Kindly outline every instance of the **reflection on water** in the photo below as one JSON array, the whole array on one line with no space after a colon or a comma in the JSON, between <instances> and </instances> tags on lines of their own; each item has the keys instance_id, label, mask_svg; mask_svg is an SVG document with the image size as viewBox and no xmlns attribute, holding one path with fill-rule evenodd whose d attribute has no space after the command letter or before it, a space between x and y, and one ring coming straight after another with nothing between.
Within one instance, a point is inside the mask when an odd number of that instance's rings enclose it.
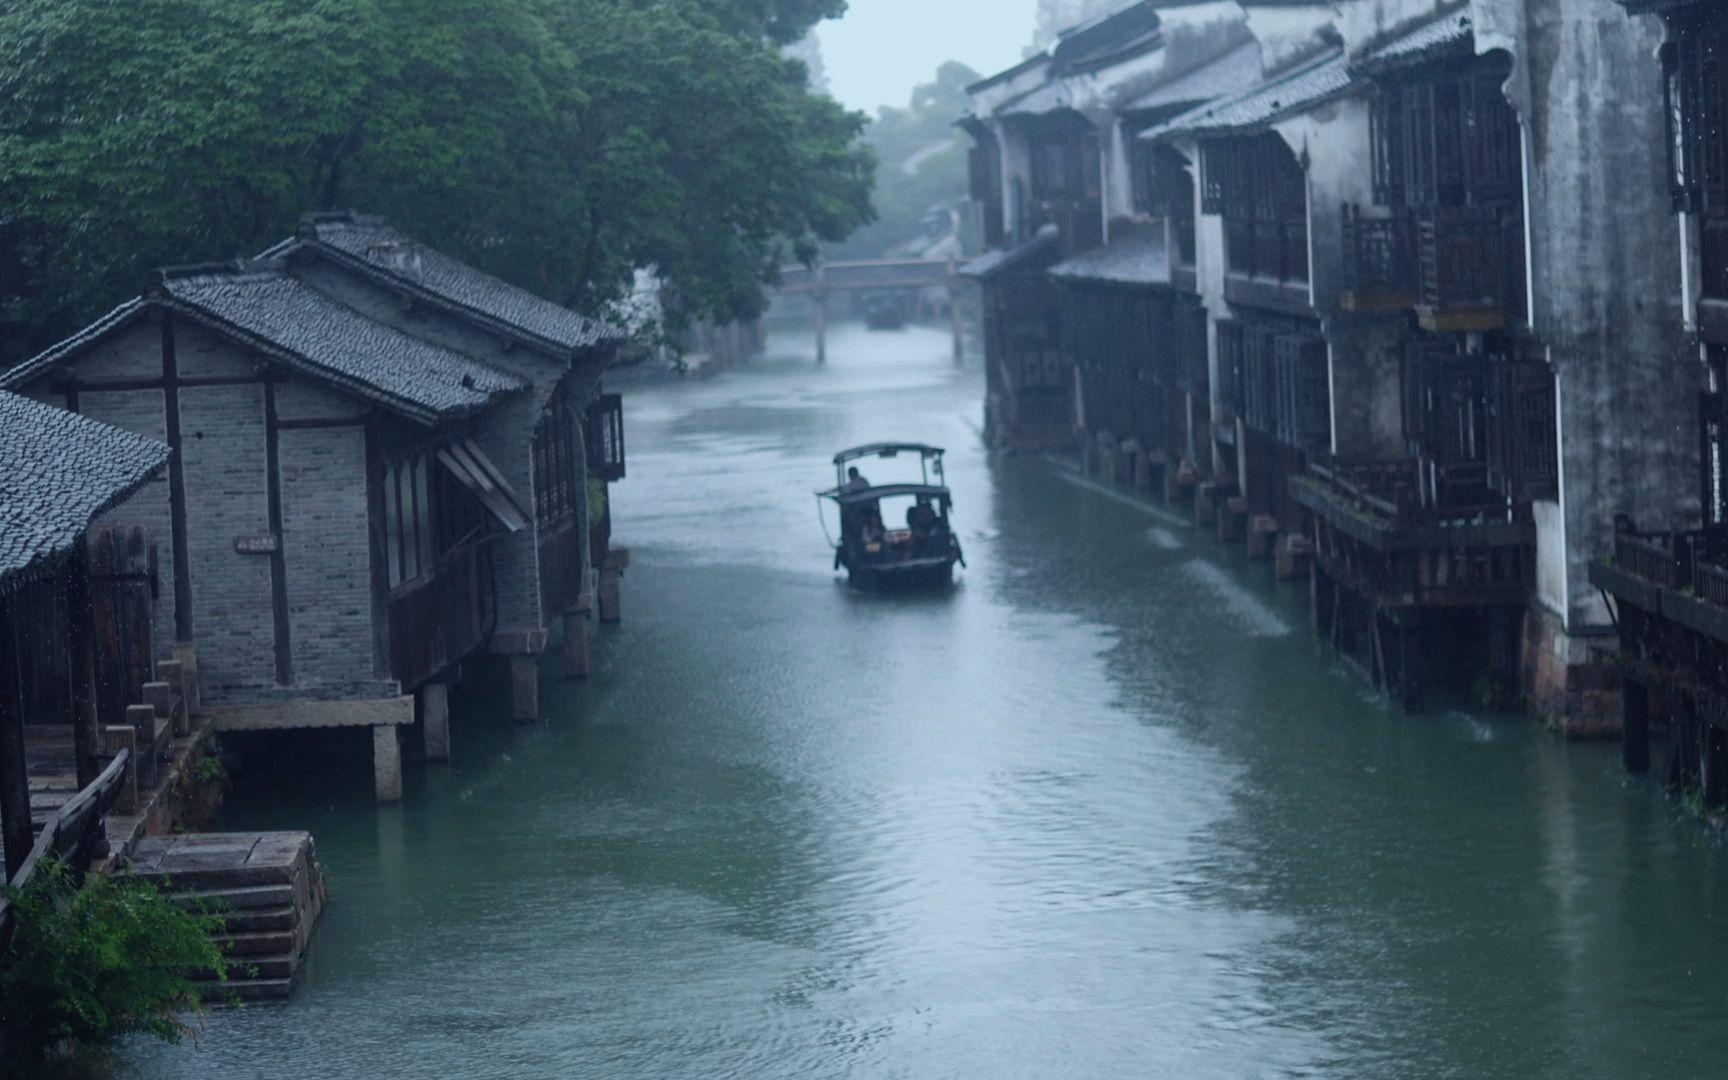
<instances>
[{"instance_id":1,"label":"reflection on water","mask_svg":"<svg viewBox=\"0 0 1728 1080\"><path fill-rule=\"evenodd\" d=\"M614 491L620 540L634 551L625 626L601 635L593 681L544 687L555 718L542 728L515 728L479 694L460 705L455 762L412 774L404 806L375 811L364 777L249 777L230 814L235 827L311 827L331 876L332 902L294 1005L216 1015L200 1049L139 1050L145 1076L586 1077L1605 1077L1710 1075L1719 1052L1728 934L1718 917L1725 854L1651 792L1620 777L1612 747L1561 745L1520 719L1449 711L1409 720L1386 709L1307 635L1303 596L1173 516L1035 458L989 459L977 445L980 377L951 368L945 334L839 329L819 370L797 336L744 372L630 393L631 478ZM812 493L831 482L834 449L881 438L945 442L969 568L952 594L890 598L850 592L832 576Z\"/></svg>"}]
</instances>

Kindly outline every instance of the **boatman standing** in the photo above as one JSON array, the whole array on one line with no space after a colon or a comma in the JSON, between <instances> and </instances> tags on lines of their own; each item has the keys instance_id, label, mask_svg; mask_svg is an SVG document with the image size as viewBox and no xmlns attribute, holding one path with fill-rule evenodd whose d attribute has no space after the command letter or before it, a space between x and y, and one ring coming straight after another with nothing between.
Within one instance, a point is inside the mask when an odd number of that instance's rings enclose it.
<instances>
[{"instance_id":1,"label":"boatman standing","mask_svg":"<svg viewBox=\"0 0 1728 1080\"><path fill-rule=\"evenodd\" d=\"M872 485L860 472L857 467L848 467L848 478L842 489L845 493L853 493L868 490Z\"/></svg>"}]
</instances>

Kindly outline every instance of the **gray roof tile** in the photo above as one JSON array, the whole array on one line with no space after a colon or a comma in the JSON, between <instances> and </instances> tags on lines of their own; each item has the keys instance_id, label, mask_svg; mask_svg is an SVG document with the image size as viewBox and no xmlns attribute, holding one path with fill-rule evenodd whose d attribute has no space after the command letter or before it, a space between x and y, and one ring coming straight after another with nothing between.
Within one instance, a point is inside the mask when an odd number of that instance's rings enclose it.
<instances>
[{"instance_id":1,"label":"gray roof tile","mask_svg":"<svg viewBox=\"0 0 1728 1080\"><path fill-rule=\"evenodd\" d=\"M399 410L427 419L457 416L483 408L495 397L525 388L524 382L452 350L437 346L370 319L287 275L278 263L263 262L236 269L210 268L165 272L162 289L171 300L274 347L286 361Z\"/></svg>"},{"instance_id":2,"label":"gray roof tile","mask_svg":"<svg viewBox=\"0 0 1728 1080\"><path fill-rule=\"evenodd\" d=\"M1261 50L1256 42L1248 41L1227 53L1165 83L1125 104L1122 110L1128 112L1145 111L1179 105L1213 101L1227 94L1234 94L1262 83Z\"/></svg>"},{"instance_id":3,"label":"gray roof tile","mask_svg":"<svg viewBox=\"0 0 1728 1080\"><path fill-rule=\"evenodd\" d=\"M22 586L72 551L95 517L128 498L165 466L171 453L166 444L0 390L0 595Z\"/></svg>"},{"instance_id":4,"label":"gray roof tile","mask_svg":"<svg viewBox=\"0 0 1728 1080\"><path fill-rule=\"evenodd\" d=\"M1054 225L1046 225L1032 238L1014 247L987 252L975 258L958 269L958 275L980 279L987 279L1014 267L1038 254L1055 248L1060 235Z\"/></svg>"},{"instance_id":5,"label":"gray roof tile","mask_svg":"<svg viewBox=\"0 0 1728 1080\"><path fill-rule=\"evenodd\" d=\"M1190 111L1146 133L1142 138L1157 139L1177 134L1226 134L1257 129L1281 117L1315 105L1349 89L1353 82L1349 67L1341 53L1334 51L1266 84Z\"/></svg>"},{"instance_id":6,"label":"gray roof tile","mask_svg":"<svg viewBox=\"0 0 1728 1080\"><path fill-rule=\"evenodd\" d=\"M1127 232L1109 244L1089 251L1054 266L1048 271L1053 278L1116 284L1153 286L1169 283L1169 267L1166 250L1165 232L1162 227L1148 226Z\"/></svg>"},{"instance_id":7,"label":"gray roof tile","mask_svg":"<svg viewBox=\"0 0 1728 1080\"><path fill-rule=\"evenodd\" d=\"M1395 37L1363 53L1352 66L1358 70L1368 71L1421 63L1466 47L1473 42L1473 28L1468 12L1455 11Z\"/></svg>"},{"instance_id":8,"label":"gray roof tile","mask_svg":"<svg viewBox=\"0 0 1728 1080\"><path fill-rule=\"evenodd\" d=\"M267 254L283 254L297 243L313 242L348 258L435 302L474 314L558 348L579 349L622 340L626 335L622 329L580 314L426 246L375 217L348 214L310 215L302 225L300 239L282 244Z\"/></svg>"}]
</instances>

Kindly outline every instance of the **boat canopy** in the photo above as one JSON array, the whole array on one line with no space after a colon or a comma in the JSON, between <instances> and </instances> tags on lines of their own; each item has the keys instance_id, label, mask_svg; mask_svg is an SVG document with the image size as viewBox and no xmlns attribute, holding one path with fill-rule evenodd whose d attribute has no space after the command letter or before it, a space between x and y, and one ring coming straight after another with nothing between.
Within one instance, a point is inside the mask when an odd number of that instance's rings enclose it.
<instances>
[{"instance_id":1,"label":"boat canopy","mask_svg":"<svg viewBox=\"0 0 1728 1080\"><path fill-rule=\"evenodd\" d=\"M845 491L838 488L819 493L820 497L832 499L843 507L872 502L886 498L903 497L927 497L938 501L946 506L951 503L951 494L948 488L939 485L919 484L890 484L852 491Z\"/></svg>"},{"instance_id":2,"label":"boat canopy","mask_svg":"<svg viewBox=\"0 0 1728 1080\"><path fill-rule=\"evenodd\" d=\"M868 457L891 458L903 453L911 454L915 453L924 458L938 458L945 454L945 449L924 444L908 443L874 443L842 451L835 456L834 465L843 466L848 462Z\"/></svg>"}]
</instances>

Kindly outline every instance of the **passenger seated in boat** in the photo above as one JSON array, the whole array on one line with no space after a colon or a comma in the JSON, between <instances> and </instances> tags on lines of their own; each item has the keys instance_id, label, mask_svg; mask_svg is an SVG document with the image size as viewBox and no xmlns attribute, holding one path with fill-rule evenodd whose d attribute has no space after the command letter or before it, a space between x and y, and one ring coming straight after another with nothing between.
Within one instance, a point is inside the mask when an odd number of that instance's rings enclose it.
<instances>
[{"instance_id":1,"label":"passenger seated in boat","mask_svg":"<svg viewBox=\"0 0 1728 1080\"><path fill-rule=\"evenodd\" d=\"M928 496L920 496L915 504L907 511L907 525L915 538L927 538L936 535L940 527L940 518L932 505Z\"/></svg>"},{"instance_id":2,"label":"passenger seated in boat","mask_svg":"<svg viewBox=\"0 0 1728 1080\"><path fill-rule=\"evenodd\" d=\"M861 534L862 539L867 546L871 544L880 545L884 540L886 535L883 523L879 514L871 511L865 519Z\"/></svg>"}]
</instances>

